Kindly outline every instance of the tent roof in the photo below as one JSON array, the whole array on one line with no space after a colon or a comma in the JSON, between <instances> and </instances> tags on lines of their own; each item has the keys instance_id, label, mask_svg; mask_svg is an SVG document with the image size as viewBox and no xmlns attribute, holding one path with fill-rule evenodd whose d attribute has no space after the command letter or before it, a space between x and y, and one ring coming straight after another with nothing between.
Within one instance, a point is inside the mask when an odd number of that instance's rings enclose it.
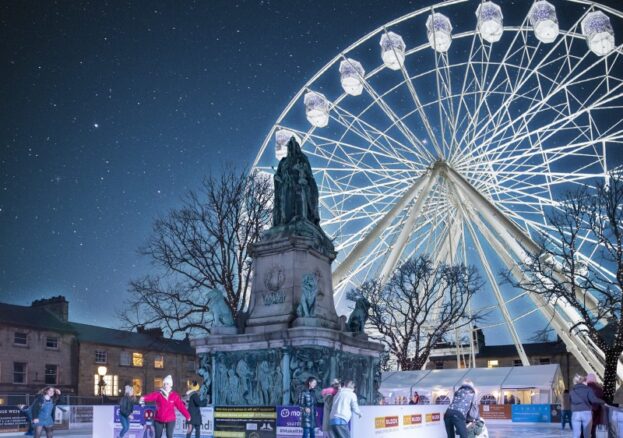
<instances>
[{"instance_id":1,"label":"tent roof","mask_svg":"<svg viewBox=\"0 0 623 438\"><path fill-rule=\"evenodd\" d=\"M545 365L525 367L513 367L507 377L502 384L502 388L550 388L554 385L556 380L560 377L560 368L558 364L548 364L550 365Z\"/></svg>"},{"instance_id":2,"label":"tent roof","mask_svg":"<svg viewBox=\"0 0 623 438\"><path fill-rule=\"evenodd\" d=\"M556 364L536 365L528 367L510 367L430 370L416 371L390 372L383 373L382 378L381 389L411 388L419 390L453 389L459 387L464 379L472 380L477 389L497 387L498 388L552 388L560 372L560 367Z\"/></svg>"}]
</instances>

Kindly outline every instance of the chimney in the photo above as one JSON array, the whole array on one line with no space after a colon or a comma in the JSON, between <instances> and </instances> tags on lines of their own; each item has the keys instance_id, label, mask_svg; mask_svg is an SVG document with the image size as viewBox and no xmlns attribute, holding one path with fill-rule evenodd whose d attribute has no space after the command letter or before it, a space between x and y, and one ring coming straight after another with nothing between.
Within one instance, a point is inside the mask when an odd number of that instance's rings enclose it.
<instances>
[{"instance_id":1,"label":"chimney","mask_svg":"<svg viewBox=\"0 0 623 438\"><path fill-rule=\"evenodd\" d=\"M140 325L136 327L137 333L149 335L150 336L157 339L162 339L164 336L162 328L159 327L147 328L143 325Z\"/></svg>"},{"instance_id":2,"label":"chimney","mask_svg":"<svg viewBox=\"0 0 623 438\"><path fill-rule=\"evenodd\" d=\"M31 308L42 308L55 316L59 319L64 322L68 322L68 308L69 304L64 296L58 295L60 296L53 297L46 299L42 299L36 300L31 303Z\"/></svg>"}]
</instances>

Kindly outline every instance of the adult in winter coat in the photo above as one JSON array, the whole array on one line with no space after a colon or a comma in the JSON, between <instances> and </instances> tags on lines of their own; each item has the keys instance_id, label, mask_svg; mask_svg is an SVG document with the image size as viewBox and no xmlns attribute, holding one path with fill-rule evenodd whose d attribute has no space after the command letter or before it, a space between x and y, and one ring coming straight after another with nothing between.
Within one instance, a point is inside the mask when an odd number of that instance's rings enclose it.
<instances>
[{"instance_id":1,"label":"adult in winter coat","mask_svg":"<svg viewBox=\"0 0 623 438\"><path fill-rule=\"evenodd\" d=\"M333 400L333 404L330 415L330 423L332 432L336 438L350 438L350 433L348 424L351 419L353 413L357 414L361 419L362 415L358 405L356 394L354 392L355 386L353 381L346 381L344 386L337 393Z\"/></svg>"},{"instance_id":2,"label":"adult in winter coat","mask_svg":"<svg viewBox=\"0 0 623 438\"><path fill-rule=\"evenodd\" d=\"M146 395L140 398L140 403L151 402L156 403L156 412L154 416L155 424L155 438L161 438L163 430L166 430L166 438L173 438L173 433L175 426L176 419L175 408L185 417L187 421L190 421L190 415L183 403L180 396L172 390L173 384L172 376L168 375L163 379L163 387L158 391Z\"/></svg>"},{"instance_id":3,"label":"adult in winter coat","mask_svg":"<svg viewBox=\"0 0 623 438\"><path fill-rule=\"evenodd\" d=\"M301 419L301 426L303 430L302 438L315 438L316 412L317 398L316 400L315 388L317 384L317 380L313 377L309 377L306 382L304 387L299 396L298 403L301 413L300 417Z\"/></svg>"},{"instance_id":4,"label":"adult in winter coat","mask_svg":"<svg viewBox=\"0 0 623 438\"><path fill-rule=\"evenodd\" d=\"M599 405L593 405L592 415L591 438L595 438L597 425L606 424L605 413L602 405L598 404ZM603 400L604 396L603 386L597 382L596 376L593 372L586 375L586 384L593 392L596 397Z\"/></svg>"},{"instance_id":5,"label":"adult in winter coat","mask_svg":"<svg viewBox=\"0 0 623 438\"><path fill-rule=\"evenodd\" d=\"M572 414L572 420L573 438L579 438L582 434L586 438L590 437L592 421L592 409L594 405L603 405L604 401L595 396L594 392L585 384L585 377L578 375L573 378L574 386L570 392L570 398Z\"/></svg>"},{"instance_id":6,"label":"adult in winter coat","mask_svg":"<svg viewBox=\"0 0 623 438\"><path fill-rule=\"evenodd\" d=\"M191 438L192 432L194 428L195 434L195 438L200 438L202 419L200 408L201 406L201 401L198 393L200 389L199 383L193 380L193 385L186 395L188 400L187 402L188 406L188 411L191 417L190 422L188 426L188 431L185 438Z\"/></svg>"},{"instance_id":7,"label":"adult in winter coat","mask_svg":"<svg viewBox=\"0 0 623 438\"><path fill-rule=\"evenodd\" d=\"M52 438L56 406L60 395L60 390L53 387L45 387L37 396L32 406L32 420L35 430L35 437L40 438L43 430L45 429L46 435L47 438Z\"/></svg>"},{"instance_id":8,"label":"adult in winter coat","mask_svg":"<svg viewBox=\"0 0 623 438\"><path fill-rule=\"evenodd\" d=\"M478 417L478 406L476 400L476 392L472 382L469 380L465 380L455 393L453 399L444 415L444 422L448 438L455 438L455 430L461 438L468 438L467 421L475 421Z\"/></svg>"},{"instance_id":9,"label":"adult in winter coat","mask_svg":"<svg viewBox=\"0 0 623 438\"><path fill-rule=\"evenodd\" d=\"M129 429L130 423L130 418L129 418L133 411L135 402L133 387L129 385L125 385L124 391L124 395L121 399L119 405L119 417L122 428L119 435L119 438L123 438Z\"/></svg>"},{"instance_id":10,"label":"adult in winter coat","mask_svg":"<svg viewBox=\"0 0 623 438\"><path fill-rule=\"evenodd\" d=\"M340 389L340 382L338 379L334 379L329 387L325 388L321 391L321 395L323 398L323 425L322 423L323 436L330 438L336 438L330 428L330 414L333 404L334 397Z\"/></svg>"}]
</instances>

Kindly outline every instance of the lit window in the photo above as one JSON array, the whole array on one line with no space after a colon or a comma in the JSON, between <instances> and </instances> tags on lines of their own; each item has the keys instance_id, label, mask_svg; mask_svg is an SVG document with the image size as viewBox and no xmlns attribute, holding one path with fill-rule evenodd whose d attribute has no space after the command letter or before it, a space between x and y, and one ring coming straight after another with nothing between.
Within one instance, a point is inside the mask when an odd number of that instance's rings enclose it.
<instances>
[{"instance_id":1,"label":"lit window","mask_svg":"<svg viewBox=\"0 0 623 438\"><path fill-rule=\"evenodd\" d=\"M45 384L48 385L56 385L59 383L57 382L58 366L56 365L52 365L46 364L45 367Z\"/></svg>"},{"instance_id":2,"label":"lit window","mask_svg":"<svg viewBox=\"0 0 623 438\"><path fill-rule=\"evenodd\" d=\"M27 371L27 365L26 363L18 362L14 362L13 383L19 384L23 384L27 383L26 379Z\"/></svg>"},{"instance_id":3,"label":"lit window","mask_svg":"<svg viewBox=\"0 0 623 438\"><path fill-rule=\"evenodd\" d=\"M133 391L135 396L139 396L142 395L142 379L138 378L133 378L132 381Z\"/></svg>"},{"instance_id":4,"label":"lit window","mask_svg":"<svg viewBox=\"0 0 623 438\"><path fill-rule=\"evenodd\" d=\"M95 363L107 363L107 352L103 350L95 350Z\"/></svg>"},{"instance_id":5,"label":"lit window","mask_svg":"<svg viewBox=\"0 0 623 438\"><path fill-rule=\"evenodd\" d=\"M46 339L46 348L51 349L58 349L58 337L54 337L48 336Z\"/></svg>"},{"instance_id":6,"label":"lit window","mask_svg":"<svg viewBox=\"0 0 623 438\"><path fill-rule=\"evenodd\" d=\"M132 365L135 367L143 367L143 355L144 354L135 352L133 353L132 354Z\"/></svg>"},{"instance_id":7,"label":"lit window","mask_svg":"<svg viewBox=\"0 0 623 438\"><path fill-rule=\"evenodd\" d=\"M118 375L104 375L103 378L104 385L102 387L102 395L111 396L118 396ZM100 395L100 376L96 374L94 376L94 395Z\"/></svg>"},{"instance_id":8,"label":"lit window","mask_svg":"<svg viewBox=\"0 0 623 438\"><path fill-rule=\"evenodd\" d=\"M27 334L22 332L15 332L14 337L14 345L25 346L29 345L28 344L27 338Z\"/></svg>"},{"instance_id":9,"label":"lit window","mask_svg":"<svg viewBox=\"0 0 623 438\"><path fill-rule=\"evenodd\" d=\"M164 368L164 356L162 355L156 355L154 361L154 368L160 369Z\"/></svg>"},{"instance_id":10,"label":"lit window","mask_svg":"<svg viewBox=\"0 0 623 438\"><path fill-rule=\"evenodd\" d=\"M495 368L499 367L499 361L497 360L488 360L487 365L488 368Z\"/></svg>"},{"instance_id":11,"label":"lit window","mask_svg":"<svg viewBox=\"0 0 623 438\"><path fill-rule=\"evenodd\" d=\"M131 362L131 357L129 352L121 352L120 355L120 365L123 366L130 366Z\"/></svg>"},{"instance_id":12,"label":"lit window","mask_svg":"<svg viewBox=\"0 0 623 438\"><path fill-rule=\"evenodd\" d=\"M155 390L159 390L163 385L163 379L161 378L154 378L154 388Z\"/></svg>"}]
</instances>

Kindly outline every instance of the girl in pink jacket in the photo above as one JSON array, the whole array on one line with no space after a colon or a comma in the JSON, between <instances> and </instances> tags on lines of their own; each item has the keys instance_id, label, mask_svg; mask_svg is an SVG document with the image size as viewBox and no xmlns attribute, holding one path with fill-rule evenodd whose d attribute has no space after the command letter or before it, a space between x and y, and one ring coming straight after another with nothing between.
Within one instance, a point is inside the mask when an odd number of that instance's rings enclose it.
<instances>
[{"instance_id":1,"label":"girl in pink jacket","mask_svg":"<svg viewBox=\"0 0 623 438\"><path fill-rule=\"evenodd\" d=\"M154 417L155 423L155 438L162 438L162 432L166 429L166 438L172 438L176 420L175 408L180 411L187 421L190 421L190 415L180 397L176 392L172 391L173 382L172 377L169 375L163 379L163 386L160 390L141 397L139 402L142 404L146 402L154 402L156 406L156 412Z\"/></svg>"}]
</instances>

